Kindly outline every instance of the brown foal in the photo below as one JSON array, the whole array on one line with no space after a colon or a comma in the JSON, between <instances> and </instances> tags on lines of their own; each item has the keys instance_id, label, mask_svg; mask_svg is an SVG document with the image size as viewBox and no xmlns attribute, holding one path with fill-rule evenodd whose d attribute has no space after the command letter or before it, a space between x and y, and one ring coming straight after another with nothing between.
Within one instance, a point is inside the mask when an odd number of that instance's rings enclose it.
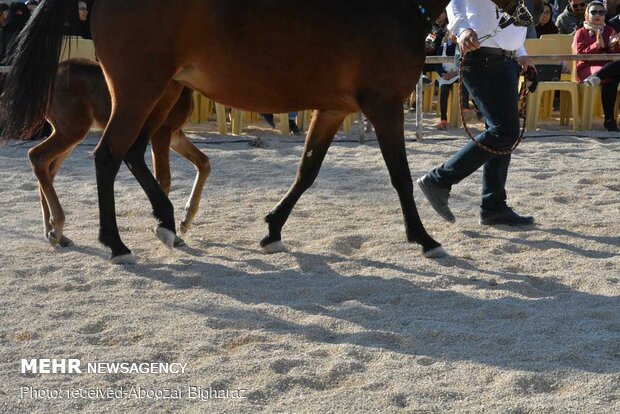
<instances>
[{"instance_id":1,"label":"brown foal","mask_svg":"<svg viewBox=\"0 0 620 414\"><path fill-rule=\"evenodd\" d=\"M54 178L63 162L84 138L93 124L104 129L111 115L111 99L102 69L97 62L86 59L71 59L60 63L53 98L45 117L53 125L53 132L49 137L29 151L29 157L39 184L43 217L45 237L54 246L59 245L63 247L71 245L72 241L63 234L65 216L53 184ZM192 110L192 91L184 87L179 98L172 108L163 124L151 138L153 161L155 175L165 194L169 194L171 183L169 156L170 148L193 164L197 171L192 191L186 206L185 216L180 225L181 232L186 232L190 227L199 207L203 187L210 174L210 165L208 157L191 143L181 128L186 122ZM175 244L182 243L178 237Z\"/></svg>"},{"instance_id":2,"label":"brown foal","mask_svg":"<svg viewBox=\"0 0 620 414\"><path fill-rule=\"evenodd\" d=\"M121 163L126 162L150 198L158 225L157 235L165 244L172 245L175 229L172 205L144 164L143 156L148 139L158 128L177 99L169 84L177 81L225 105L256 112L277 113L315 109L297 175L290 190L267 217L268 234L260 244L268 251L282 251L281 231L296 203L314 181L339 125L349 113L362 111L375 127L380 148L402 208L408 240L420 244L426 257L441 257L446 253L424 228L414 202L412 181L405 148L402 103L414 88L425 61L424 40L432 23L450 0L131 0L97 0L92 8L91 29L96 50L112 94L112 115L95 153L100 213L100 241L111 250L113 263L133 262L131 252L121 240L117 226L114 199L114 181ZM26 29L20 34L2 103L3 137L20 136L35 128L49 100L63 34L68 21L77 18L77 0L43 0ZM491 0L519 25L537 24L542 7L542 0ZM24 94L20 88L28 88L31 94Z\"/></svg>"}]
</instances>

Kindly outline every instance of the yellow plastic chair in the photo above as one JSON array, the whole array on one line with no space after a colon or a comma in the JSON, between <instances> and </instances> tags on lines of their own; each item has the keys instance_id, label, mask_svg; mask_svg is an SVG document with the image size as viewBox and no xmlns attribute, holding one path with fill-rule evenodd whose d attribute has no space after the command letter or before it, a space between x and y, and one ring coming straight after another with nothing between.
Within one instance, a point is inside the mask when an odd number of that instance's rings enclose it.
<instances>
[{"instance_id":1,"label":"yellow plastic chair","mask_svg":"<svg viewBox=\"0 0 620 414\"><path fill-rule=\"evenodd\" d=\"M80 37L67 36L63 38L63 42L61 48L61 53L60 62L67 60L70 58L85 58L93 60L97 60L93 41L89 39L84 39Z\"/></svg>"},{"instance_id":2,"label":"yellow plastic chair","mask_svg":"<svg viewBox=\"0 0 620 414\"><path fill-rule=\"evenodd\" d=\"M526 125L528 130L533 131L536 129L538 121L541 115L541 100L544 94L548 92L552 96L553 92L558 91L568 93L570 97L570 104L564 106L564 112L561 111L560 120L561 124L568 119L568 114L572 112L573 124L573 130L577 130L580 125L579 120L580 116L579 111L579 91L577 82L567 81L547 81L540 82L536 92L528 94L528 107ZM561 41L556 38L541 38L539 39L526 39L525 44L525 49L529 55L537 55L568 54L572 53L570 45L565 39ZM552 105L552 97L551 100L547 100L548 105ZM544 111L550 114L550 110ZM536 62L544 64L546 62Z\"/></svg>"},{"instance_id":3,"label":"yellow plastic chair","mask_svg":"<svg viewBox=\"0 0 620 414\"><path fill-rule=\"evenodd\" d=\"M196 92L193 93L194 104L193 112L190 117L190 121L194 123L205 123L212 120L213 109L215 109L217 126L218 128L218 133L222 135L227 135L228 133L226 121L226 110L224 106L211 100Z\"/></svg>"}]
</instances>

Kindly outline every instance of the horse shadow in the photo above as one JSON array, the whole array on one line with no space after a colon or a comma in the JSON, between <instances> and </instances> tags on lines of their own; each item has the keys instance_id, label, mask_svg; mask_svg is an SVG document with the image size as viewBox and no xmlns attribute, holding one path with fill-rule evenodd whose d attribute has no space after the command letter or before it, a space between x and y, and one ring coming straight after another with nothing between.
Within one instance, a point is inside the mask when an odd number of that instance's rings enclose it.
<instances>
[{"instance_id":1,"label":"horse shadow","mask_svg":"<svg viewBox=\"0 0 620 414\"><path fill-rule=\"evenodd\" d=\"M293 252L289 253L298 265L294 270L282 270L260 259L237 260L248 270L186 258L163 268L159 265L126 268L138 277L153 279L177 289L203 289L235 300L239 306L207 305L195 301L168 305L171 310L191 313L202 317L210 328L270 332L277 335L290 335L319 344L345 344L444 361L463 361L532 372L546 372L575 369L595 373L620 373L620 308L618 298L581 292L550 278L539 278L525 274L485 270L466 260L451 257L442 262L445 267L457 267L474 272L481 277L464 278L441 272L407 268L363 258ZM363 270L353 275L344 275L339 269L343 262ZM460 285L479 291L476 297L461 290ZM240 248L242 255L252 256L255 250ZM291 312L307 317L290 319ZM498 278L496 285L487 281L487 277Z\"/></svg>"}]
</instances>

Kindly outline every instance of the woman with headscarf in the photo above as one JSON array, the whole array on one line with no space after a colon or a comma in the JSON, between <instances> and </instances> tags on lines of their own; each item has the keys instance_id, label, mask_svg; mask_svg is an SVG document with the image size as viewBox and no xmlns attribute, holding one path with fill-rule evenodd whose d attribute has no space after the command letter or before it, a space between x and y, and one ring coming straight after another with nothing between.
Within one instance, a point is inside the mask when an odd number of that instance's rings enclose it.
<instances>
[{"instance_id":1,"label":"woman with headscarf","mask_svg":"<svg viewBox=\"0 0 620 414\"><path fill-rule=\"evenodd\" d=\"M573 53L578 54L589 54L616 53L620 52L620 35L611 27L605 24L606 9L601 1L593 1L586 7L584 27L576 31L573 43ZM576 78L585 84L593 86L601 85L602 104L605 118L604 127L609 131L620 131L616 123L614 114L615 110L617 89L620 81L620 61L611 62L601 61L576 61Z\"/></svg>"}]
</instances>

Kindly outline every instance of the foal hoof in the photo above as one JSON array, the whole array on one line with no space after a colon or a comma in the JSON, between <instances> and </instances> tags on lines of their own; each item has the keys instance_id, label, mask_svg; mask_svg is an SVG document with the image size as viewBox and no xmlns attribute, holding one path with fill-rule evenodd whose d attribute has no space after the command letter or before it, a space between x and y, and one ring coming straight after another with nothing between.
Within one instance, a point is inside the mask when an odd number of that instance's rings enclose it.
<instances>
[{"instance_id":1,"label":"foal hoof","mask_svg":"<svg viewBox=\"0 0 620 414\"><path fill-rule=\"evenodd\" d=\"M183 235L187 233L191 227L191 222L186 222L188 221L184 220L180 223L179 228L179 232Z\"/></svg>"},{"instance_id":2,"label":"foal hoof","mask_svg":"<svg viewBox=\"0 0 620 414\"><path fill-rule=\"evenodd\" d=\"M286 247L282 241L277 241L267 244L260 244L263 249L265 253L270 254L280 253L288 251Z\"/></svg>"},{"instance_id":3,"label":"foal hoof","mask_svg":"<svg viewBox=\"0 0 620 414\"><path fill-rule=\"evenodd\" d=\"M116 265L132 265L137 263L136 258L135 260L134 256L130 253L122 255L121 255L110 258L110 263Z\"/></svg>"},{"instance_id":4,"label":"foal hoof","mask_svg":"<svg viewBox=\"0 0 620 414\"><path fill-rule=\"evenodd\" d=\"M159 226L154 229L155 236L169 249L173 249L176 239L175 233L163 227Z\"/></svg>"},{"instance_id":5,"label":"foal hoof","mask_svg":"<svg viewBox=\"0 0 620 414\"><path fill-rule=\"evenodd\" d=\"M60 240L59 243L60 246L64 248L74 246L74 242L70 239L63 235Z\"/></svg>"},{"instance_id":6,"label":"foal hoof","mask_svg":"<svg viewBox=\"0 0 620 414\"><path fill-rule=\"evenodd\" d=\"M47 235L46 237L48 241L52 247L56 247L59 246L63 248L70 247L74 245L74 242L70 239L63 235L59 237L56 236L53 231L50 231Z\"/></svg>"},{"instance_id":7,"label":"foal hoof","mask_svg":"<svg viewBox=\"0 0 620 414\"><path fill-rule=\"evenodd\" d=\"M176 248L182 247L187 245L186 244L183 239L175 235L174 246Z\"/></svg>"},{"instance_id":8,"label":"foal hoof","mask_svg":"<svg viewBox=\"0 0 620 414\"><path fill-rule=\"evenodd\" d=\"M434 248L427 251L423 252L423 255L427 258L435 259L437 258L441 258L449 256L448 254L442 246L439 246Z\"/></svg>"}]
</instances>

